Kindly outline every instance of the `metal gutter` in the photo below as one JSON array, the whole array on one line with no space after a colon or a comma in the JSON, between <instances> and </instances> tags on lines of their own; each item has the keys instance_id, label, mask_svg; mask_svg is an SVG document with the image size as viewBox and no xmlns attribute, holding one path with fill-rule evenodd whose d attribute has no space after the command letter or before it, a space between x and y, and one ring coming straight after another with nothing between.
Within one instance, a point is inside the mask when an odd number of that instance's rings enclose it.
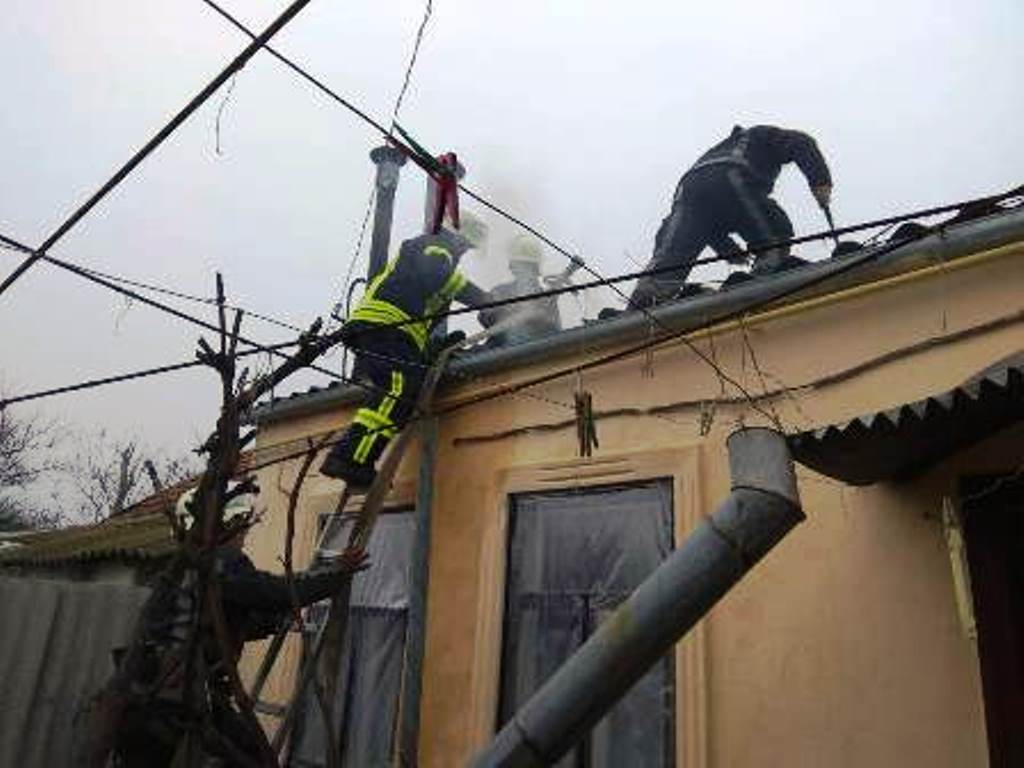
<instances>
[{"instance_id":1,"label":"metal gutter","mask_svg":"<svg viewBox=\"0 0 1024 768\"><path fill-rule=\"evenodd\" d=\"M1019 208L954 225L839 276L835 280L818 284L798 297L787 298L783 303L795 304L813 297L837 292L852 286L964 257L1024 239L1024 208ZM555 335L508 347L482 351L456 359L450 367L449 377L470 378L490 374L542 361L546 362L578 354L581 348L593 349L644 340L650 336L650 319L640 312L629 312L613 319L567 330ZM885 247L881 245L874 248L811 264L766 278L755 279L732 288L663 305L650 312L665 329L678 332L701 327L812 280L819 280L832 273L842 271L851 260L863 257L866 252ZM261 426L286 418L317 413L355 402L359 399L360 390L354 387L334 386L321 390L296 395L256 409L254 418Z\"/></svg>"},{"instance_id":2,"label":"metal gutter","mask_svg":"<svg viewBox=\"0 0 1024 768\"><path fill-rule=\"evenodd\" d=\"M718 601L796 525L805 519L800 504L793 467L784 436L774 430L755 428L735 431L728 440L732 492L712 515L701 522L679 550L672 553L516 713L471 764L476 768L523 768L556 764L618 701L651 666L663 657Z\"/></svg>"}]
</instances>

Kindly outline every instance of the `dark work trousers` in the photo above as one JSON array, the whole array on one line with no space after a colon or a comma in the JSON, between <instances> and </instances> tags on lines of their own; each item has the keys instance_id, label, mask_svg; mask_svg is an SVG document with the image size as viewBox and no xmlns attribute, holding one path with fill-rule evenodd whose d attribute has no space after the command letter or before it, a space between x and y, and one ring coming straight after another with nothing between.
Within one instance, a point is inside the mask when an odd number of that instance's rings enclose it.
<instances>
[{"instance_id":1,"label":"dark work trousers","mask_svg":"<svg viewBox=\"0 0 1024 768\"><path fill-rule=\"evenodd\" d=\"M426 369L425 357L405 332L395 328L375 328L363 325L353 336L349 343L355 349L360 369L369 380L363 394L361 406L357 411L350 426L332 450L332 454L349 464L372 469L394 435L402 429L412 414L423 382Z\"/></svg>"},{"instance_id":2,"label":"dark work trousers","mask_svg":"<svg viewBox=\"0 0 1024 768\"><path fill-rule=\"evenodd\" d=\"M727 257L742 250L730 235L739 234L753 252L761 245L793 237L793 227L784 210L747 178L745 171L737 166L724 164L691 171L679 184L669 216L663 220L656 237L653 257L646 269L677 268L639 279L631 300L633 306L647 306L671 299L685 283L695 261L705 247L711 247L718 256ZM776 248L756 254L754 271L769 270L788 256L788 248Z\"/></svg>"}]
</instances>

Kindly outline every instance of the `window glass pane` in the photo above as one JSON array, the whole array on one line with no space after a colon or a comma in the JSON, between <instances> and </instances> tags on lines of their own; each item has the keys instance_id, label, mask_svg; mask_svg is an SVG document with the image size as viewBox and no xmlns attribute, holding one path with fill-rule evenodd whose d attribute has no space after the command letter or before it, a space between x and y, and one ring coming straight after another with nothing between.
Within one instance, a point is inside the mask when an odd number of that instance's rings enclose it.
<instances>
[{"instance_id":1,"label":"window glass pane","mask_svg":"<svg viewBox=\"0 0 1024 768\"><path fill-rule=\"evenodd\" d=\"M387 766L391 764L399 703L408 607L407 569L411 558L415 521L413 512L380 515L369 545L371 567L354 578L352 596L333 709L335 728L343 744L343 766ZM311 689L306 692L291 761L292 766L325 766L327 742L322 714ZM344 549L352 521L346 521L332 541L325 543L326 548ZM309 610L307 620L318 629L326 617L326 602Z\"/></svg>"},{"instance_id":2,"label":"window glass pane","mask_svg":"<svg viewBox=\"0 0 1024 768\"><path fill-rule=\"evenodd\" d=\"M499 725L505 722L672 550L672 509L671 480L637 484L518 495L512 497ZM562 761L561 765L624 765L659 766L674 764L674 677L670 654L635 685L577 750Z\"/></svg>"}]
</instances>

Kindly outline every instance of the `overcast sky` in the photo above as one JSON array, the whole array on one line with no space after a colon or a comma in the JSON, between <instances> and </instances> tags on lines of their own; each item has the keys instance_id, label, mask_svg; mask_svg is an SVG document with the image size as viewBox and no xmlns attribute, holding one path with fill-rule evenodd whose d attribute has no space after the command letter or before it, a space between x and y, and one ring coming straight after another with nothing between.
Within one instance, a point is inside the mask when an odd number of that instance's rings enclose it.
<instances>
[{"instance_id":1,"label":"overcast sky","mask_svg":"<svg viewBox=\"0 0 1024 768\"><path fill-rule=\"evenodd\" d=\"M806 130L818 139L835 176L834 209L840 225L1001 190L1024 181L1023 6L1020 0L804 2L632 2L436 0L400 121L433 151L456 150L469 169L468 182L581 254L605 275L636 269L629 257L644 263L681 171L735 123L767 122ZM223 99L219 93L54 249L53 254L86 266L209 296L215 270L223 271L231 300L302 325L328 310L338 296L352 255L373 177L367 152L379 142L372 131L263 53L241 72L221 118L221 154L215 153L215 119ZM0 32L0 231L37 245L247 43L199 0L6 0ZM10 394L191 358L197 330L41 263L0 298L0 379ZM423 11L419 0L314 0L273 43L385 123L390 116ZM41 401L33 407L81 426L144 433L150 441L177 451L211 427L218 393L212 374L192 371ZM776 190L800 234L823 226L800 175L788 170ZM400 180L396 240L418 229L423 203L423 174L407 166ZM502 246L512 232L495 222L490 254L467 266L486 287L502 275ZM267 24L287 3L223 0L255 28ZM287 338L279 329L251 322L245 333L268 342ZM825 249L811 245L798 254L821 259ZM3 274L19 260L0 250ZM556 271L565 263L549 253L546 269ZM587 312L596 313L603 300L591 296Z\"/></svg>"}]
</instances>

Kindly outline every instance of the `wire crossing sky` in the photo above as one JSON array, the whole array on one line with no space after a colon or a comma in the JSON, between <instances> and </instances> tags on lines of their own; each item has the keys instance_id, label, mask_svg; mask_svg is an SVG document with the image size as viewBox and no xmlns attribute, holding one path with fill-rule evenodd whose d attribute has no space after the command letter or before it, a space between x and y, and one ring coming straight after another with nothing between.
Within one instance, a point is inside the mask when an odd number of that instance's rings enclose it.
<instances>
[{"instance_id":1,"label":"wire crossing sky","mask_svg":"<svg viewBox=\"0 0 1024 768\"><path fill-rule=\"evenodd\" d=\"M770 122L809 131L818 139L836 177L835 210L839 226L1010 188L1023 177L1017 73L1024 70L1024 53L1018 44L1024 9L1010 0L945 6L918 0L840 6L795 1L762 8L731 0L693 9L669 2L483 4L453 0L436 2L402 109L402 122L430 149L455 150L468 168L467 184L586 258L605 276L635 270L629 259L645 262L681 171L736 123ZM215 269L224 272L233 302L303 325L329 308L354 248L373 170L366 154L380 139L306 86L264 53L238 74L233 97L221 116L221 156L215 153L215 97L54 248L53 255L111 274L129 275L193 295L207 295ZM0 229L35 244L43 241L88 194L244 46L245 40L201 3L10 0L0 34L0 78L18 119L0 121ZM193 332L48 268L29 271L4 298L0 320L0 377L7 392L26 391L189 357L195 345ZM312 4L273 40L275 46L375 115L388 115L425 9L422 0L399 0L387 5L356 1ZM144 428L157 439L180 445L206 429L215 414L216 392L202 376L159 376L113 398L101 388L52 402L59 416L116 429ZM494 233L489 253L468 260L470 277L486 287L506 278L504 246L515 231L479 208ZM424 178L407 164L399 185L393 243L420 229ZM776 193L801 233L824 226L799 176L786 173ZM284 1L225 2L252 29L262 29L282 11ZM725 269L706 264L696 279L721 278ZM808 243L797 254L820 259L827 250ZM545 271L556 272L565 262L549 252Z\"/></svg>"}]
</instances>

